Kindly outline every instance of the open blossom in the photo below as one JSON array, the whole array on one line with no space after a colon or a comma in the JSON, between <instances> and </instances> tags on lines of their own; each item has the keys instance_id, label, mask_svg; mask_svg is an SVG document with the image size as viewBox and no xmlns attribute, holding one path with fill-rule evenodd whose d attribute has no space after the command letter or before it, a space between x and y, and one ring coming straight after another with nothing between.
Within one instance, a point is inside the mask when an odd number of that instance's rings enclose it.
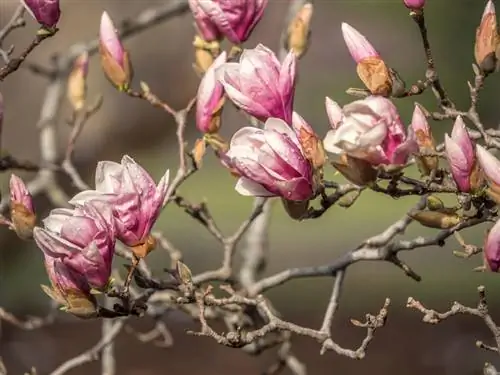
<instances>
[{"instance_id":1,"label":"open blossom","mask_svg":"<svg viewBox=\"0 0 500 375\"><path fill-rule=\"evenodd\" d=\"M456 120L453 127L451 135L445 134L445 152L453 178L461 192L470 192L479 187L481 180L475 153L474 145L469 136L463 119L459 116Z\"/></svg>"},{"instance_id":2,"label":"open blossom","mask_svg":"<svg viewBox=\"0 0 500 375\"><path fill-rule=\"evenodd\" d=\"M132 70L127 52L124 48L119 38L114 25L108 13L103 11L100 24L99 42L101 61L102 67L106 76L111 83L120 89L127 89L132 77Z\"/></svg>"},{"instance_id":3,"label":"open blossom","mask_svg":"<svg viewBox=\"0 0 500 375\"><path fill-rule=\"evenodd\" d=\"M77 205L82 205L86 202L95 200L107 202L112 206L118 238L128 246L137 247L146 246L149 252L151 243L150 231L161 211L168 187L169 171L164 174L157 186L151 176L129 156L125 155L121 160L121 164L110 161L102 161L97 164L95 180L96 190L81 191L70 200L70 204Z\"/></svg>"},{"instance_id":4,"label":"open blossom","mask_svg":"<svg viewBox=\"0 0 500 375\"><path fill-rule=\"evenodd\" d=\"M224 89L222 85L216 78L216 69L226 62L226 52L224 51L218 57L206 72L201 81L197 92L196 111L196 123L199 130L203 133L213 133L218 131L220 127L220 118L221 112L224 102Z\"/></svg>"},{"instance_id":5,"label":"open blossom","mask_svg":"<svg viewBox=\"0 0 500 375\"><path fill-rule=\"evenodd\" d=\"M33 231L36 221L36 216L31 195L22 179L12 173L10 180L10 209L12 228L20 238L27 239L32 238Z\"/></svg>"},{"instance_id":6,"label":"open blossom","mask_svg":"<svg viewBox=\"0 0 500 375\"><path fill-rule=\"evenodd\" d=\"M495 224L492 228L487 235L486 240L484 246L484 257L491 271L498 272L500 268L500 222L498 219Z\"/></svg>"},{"instance_id":7,"label":"open blossom","mask_svg":"<svg viewBox=\"0 0 500 375\"><path fill-rule=\"evenodd\" d=\"M225 36L229 41L235 44L240 44L246 41L257 24L261 19L268 0L190 0L189 3L192 11L199 31L204 40L209 41L220 39L220 35Z\"/></svg>"},{"instance_id":8,"label":"open blossom","mask_svg":"<svg viewBox=\"0 0 500 375\"><path fill-rule=\"evenodd\" d=\"M435 152L435 144L429 124L425 115L419 105L416 104L414 110L411 125L416 137L420 152L425 153L430 153ZM419 169L423 175L429 175L432 171L437 169L439 160L437 156L423 156L418 158L418 165Z\"/></svg>"},{"instance_id":9,"label":"open blossom","mask_svg":"<svg viewBox=\"0 0 500 375\"><path fill-rule=\"evenodd\" d=\"M62 309L80 318L92 318L98 315L97 301L91 292L91 288L84 276L73 270L59 259L51 257L44 253L44 263L51 286L42 285L43 291L51 298L59 304L62 305Z\"/></svg>"},{"instance_id":10,"label":"open blossom","mask_svg":"<svg viewBox=\"0 0 500 375\"><path fill-rule=\"evenodd\" d=\"M487 73L491 73L498 69L498 58L497 54L498 42L498 31L495 7L493 1L489 0L483 12L480 24L476 31L476 36L474 53L476 62L483 72Z\"/></svg>"},{"instance_id":11,"label":"open blossom","mask_svg":"<svg viewBox=\"0 0 500 375\"><path fill-rule=\"evenodd\" d=\"M99 290L105 289L109 281L115 245L115 232L111 207L98 202L93 204L88 203L84 206L73 209L54 209L47 218L43 220L44 228L36 228L34 234L35 241L45 255L59 260L76 272L84 276L90 285Z\"/></svg>"},{"instance_id":12,"label":"open blossom","mask_svg":"<svg viewBox=\"0 0 500 375\"><path fill-rule=\"evenodd\" d=\"M373 46L364 35L363 35L353 27L346 23L342 23L342 32L344 40L353 59L357 64L357 73L359 77L373 95L389 96L392 92L392 80L388 67Z\"/></svg>"},{"instance_id":13,"label":"open blossom","mask_svg":"<svg viewBox=\"0 0 500 375\"><path fill-rule=\"evenodd\" d=\"M255 49L248 49L244 50L238 63L233 62L223 64L217 71L217 77L223 85L227 95L239 108L260 120L264 121L271 117L280 118L290 125L292 120L293 102L295 89L296 67L296 56L292 51L287 55L282 64L271 50L260 43Z\"/></svg>"},{"instance_id":14,"label":"open blossom","mask_svg":"<svg viewBox=\"0 0 500 375\"><path fill-rule=\"evenodd\" d=\"M268 197L279 196L291 201L307 201L315 195L315 188L313 178L313 168L302 152L300 143L293 129L280 119L271 118L266 121L263 129L252 127L243 127L235 133L231 140L229 151L224 156L227 164L235 170L240 176L235 188L241 195Z\"/></svg>"},{"instance_id":15,"label":"open blossom","mask_svg":"<svg viewBox=\"0 0 500 375\"><path fill-rule=\"evenodd\" d=\"M55 28L59 20L61 12L60 11L59 0L21 0L26 9L39 24L50 29Z\"/></svg>"},{"instance_id":16,"label":"open blossom","mask_svg":"<svg viewBox=\"0 0 500 375\"><path fill-rule=\"evenodd\" d=\"M406 163L410 154L415 152L418 148L413 130L409 128L407 133L396 108L390 100L380 96L371 96L361 100L354 101L342 108L327 98L327 111L333 129L329 131L324 140L324 146L327 152L340 156L345 154L368 162L375 166L380 164L389 165L401 165Z\"/></svg>"}]
</instances>

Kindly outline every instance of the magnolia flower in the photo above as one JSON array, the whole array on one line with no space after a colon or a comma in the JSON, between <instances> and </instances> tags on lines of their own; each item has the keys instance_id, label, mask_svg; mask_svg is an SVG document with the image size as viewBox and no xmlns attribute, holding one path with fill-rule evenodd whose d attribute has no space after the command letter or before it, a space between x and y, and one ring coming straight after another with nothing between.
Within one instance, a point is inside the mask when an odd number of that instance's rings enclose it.
<instances>
[{"instance_id":1,"label":"magnolia flower","mask_svg":"<svg viewBox=\"0 0 500 375\"><path fill-rule=\"evenodd\" d=\"M36 221L36 216L31 195L23 181L17 175L12 174L10 180L10 211L12 228L20 238L27 239L32 238L33 231Z\"/></svg>"},{"instance_id":2,"label":"magnolia flower","mask_svg":"<svg viewBox=\"0 0 500 375\"><path fill-rule=\"evenodd\" d=\"M125 155L121 160L121 164L110 161L102 161L97 164L95 180L96 190L83 191L74 196L69 203L73 205L82 205L86 202L95 200L107 202L112 206L118 238L128 246L137 247L146 246L150 250L151 240L150 231L161 211L168 187L169 171L164 174L157 186L151 176L129 156Z\"/></svg>"},{"instance_id":3,"label":"magnolia flower","mask_svg":"<svg viewBox=\"0 0 500 375\"><path fill-rule=\"evenodd\" d=\"M21 1L26 9L30 14L38 23L47 28L51 29L55 28L59 20L61 12L60 11L59 0L21 0Z\"/></svg>"},{"instance_id":4,"label":"magnolia flower","mask_svg":"<svg viewBox=\"0 0 500 375\"><path fill-rule=\"evenodd\" d=\"M462 192L470 192L475 189L480 185L480 175L477 167L475 151L473 143L469 136L464 121L459 115L454 124L451 135L445 134L445 152L453 178L457 185L458 189Z\"/></svg>"},{"instance_id":5,"label":"magnolia flower","mask_svg":"<svg viewBox=\"0 0 500 375\"><path fill-rule=\"evenodd\" d=\"M280 118L290 125L292 120L292 111L295 87L296 67L296 55L291 51L281 65L273 52L261 44L254 49L248 49L244 50L238 63L224 63L217 71L217 77L223 85L227 95L241 109L260 120L264 121L271 117Z\"/></svg>"},{"instance_id":6,"label":"magnolia flower","mask_svg":"<svg viewBox=\"0 0 500 375\"><path fill-rule=\"evenodd\" d=\"M404 5L408 8L412 10L419 10L425 7L425 0L404 0Z\"/></svg>"},{"instance_id":7,"label":"magnolia flower","mask_svg":"<svg viewBox=\"0 0 500 375\"><path fill-rule=\"evenodd\" d=\"M372 94L376 95L389 96L392 92L392 80L388 67L370 42L358 31L347 23L342 23L342 32L344 40L353 59L357 64L357 72L359 77Z\"/></svg>"},{"instance_id":8,"label":"magnolia flower","mask_svg":"<svg viewBox=\"0 0 500 375\"><path fill-rule=\"evenodd\" d=\"M394 104L388 99L378 96L371 96L361 100L355 101L341 108L334 102L327 98L326 104L328 116L333 129L328 132L324 140L324 146L326 151L339 156L346 154L352 157L366 161L375 166L380 164L389 165L402 165L406 163L410 154L416 152L418 148L413 130L409 128L407 134Z\"/></svg>"},{"instance_id":9,"label":"magnolia flower","mask_svg":"<svg viewBox=\"0 0 500 375\"><path fill-rule=\"evenodd\" d=\"M240 176L235 188L238 193L247 196L274 197L282 197L290 201L307 201L315 195L315 185L313 177L313 168L302 152L300 143L293 129L280 119L271 118L266 121L263 129L252 127L243 127L235 133L231 140L229 150L224 156L227 165L233 168Z\"/></svg>"},{"instance_id":10,"label":"magnolia flower","mask_svg":"<svg viewBox=\"0 0 500 375\"><path fill-rule=\"evenodd\" d=\"M417 103L414 109L411 126L416 136L416 138L420 151L424 153L429 152L435 152L435 143L426 117L419 105ZM419 169L423 175L429 175L432 171L437 169L439 160L437 156L423 156L418 158L418 165Z\"/></svg>"},{"instance_id":11,"label":"magnolia flower","mask_svg":"<svg viewBox=\"0 0 500 375\"><path fill-rule=\"evenodd\" d=\"M221 112L224 102L224 89L222 85L216 78L216 69L226 62L226 52L224 51L218 57L206 72L201 81L197 92L196 111L196 123L199 130L203 133L213 133L218 131L220 127L220 118Z\"/></svg>"},{"instance_id":12,"label":"magnolia flower","mask_svg":"<svg viewBox=\"0 0 500 375\"><path fill-rule=\"evenodd\" d=\"M100 25L99 42L101 60L101 64L105 74L109 81L118 88L123 90L127 89L132 77L132 70L127 52L124 48L118 36L117 32L113 23L107 12L103 12Z\"/></svg>"},{"instance_id":13,"label":"magnolia flower","mask_svg":"<svg viewBox=\"0 0 500 375\"><path fill-rule=\"evenodd\" d=\"M44 263L51 286L41 285L43 291L52 299L62 306L62 310L66 311L80 318L92 318L98 316L98 310L96 298L91 294L91 288L85 277L64 264L61 260L44 255Z\"/></svg>"},{"instance_id":14,"label":"magnolia flower","mask_svg":"<svg viewBox=\"0 0 500 375\"><path fill-rule=\"evenodd\" d=\"M113 224L112 209L105 204L88 203L82 207L77 207L73 210L69 209L58 209L52 210L49 216L43 220L44 228L35 228L34 237L37 244L46 255L59 260L76 272L84 276L90 285L99 290L105 290L109 282L115 245L115 230Z\"/></svg>"},{"instance_id":15,"label":"magnolia flower","mask_svg":"<svg viewBox=\"0 0 500 375\"><path fill-rule=\"evenodd\" d=\"M484 246L484 257L491 271L496 272L500 269L500 221L497 220L495 224L492 228L487 235Z\"/></svg>"},{"instance_id":16,"label":"magnolia flower","mask_svg":"<svg viewBox=\"0 0 500 375\"><path fill-rule=\"evenodd\" d=\"M234 44L240 44L246 41L257 24L261 19L268 0L190 0L189 3L195 19L198 30L203 38L207 41L219 39L221 34Z\"/></svg>"}]
</instances>

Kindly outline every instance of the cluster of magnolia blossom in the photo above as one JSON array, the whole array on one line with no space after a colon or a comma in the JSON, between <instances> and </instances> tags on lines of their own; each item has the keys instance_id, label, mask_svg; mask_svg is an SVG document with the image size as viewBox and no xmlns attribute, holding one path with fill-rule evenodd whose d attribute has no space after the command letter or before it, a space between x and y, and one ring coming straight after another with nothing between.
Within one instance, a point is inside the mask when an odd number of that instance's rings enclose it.
<instances>
[{"instance_id":1,"label":"cluster of magnolia blossom","mask_svg":"<svg viewBox=\"0 0 500 375\"><path fill-rule=\"evenodd\" d=\"M381 172L401 171L414 157L422 175L430 176L437 171L439 161L433 136L423 109L417 103L409 126L405 126L391 97L406 96L395 71L387 66L371 43L359 31L344 22L340 27L348 49L357 66L357 72L370 94L366 98L341 106L327 96L325 103L327 117L332 128L322 140L296 110L294 100L298 60L306 50L312 6L309 2L301 9L288 30L287 54L281 62L272 50L261 44L251 50L240 48L263 15L268 0L190 0L189 4L195 20L197 32L194 42L197 71L203 75L197 93L196 126L204 134L194 147L195 160L200 164L207 145L213 149L225 168L238 178L236 189L242 196L279 197L292 218L301 219L307 216L309 204L322 190L323 169L328 162L348 180L357 186L373 186ZM82 191L70 201L74 209L55 209L43 222L43 227L35 227L35 218L30 195L21 180L13 175L11 182L11 226L23 239L32 236L43 251L52 288L43 289L76 316L94 316L98 307L92 291L105 291L108 287L116 239L132 248L137 260L143 257L155 246L150 231L163 206L167 190L168 170L157 187L149 174L126 155L121 164L101 161L96 169L96 191ZM500 202L500 161L471 139L461 116L456 118L451 135L446 134L444 145L451 175L459 192L474 195L486 193L496 202ZM133 71L131 62L108 13L103 12L99 34L101 63L106 78L121 91L130 94ZM497 37L495 7L489 0L477 31L475 56L479 67L485 75L497 70ZM220 134L221 114L227 98L259 126L245 126L238 130L228 143ZM84 54L76 61L69 79L68 94L75 111L83 108L86 88L85 79L88 69L88 54ZM29 10L43 27L55 28L60 14L58 1L24 1ZM500 269L500 220L487 235L485 255L491 270ZM423 0L404 0L405 5L418 16L425 5ZM229 53L221 49L220 42L224 37L234 45Z\"/></svg>"},{"instance_id":2,"label":"cluster of magnolia blossom","mask_svg":"<svg viewBox=\"0 0 500 375\"><path fill-rule=\"evenodd\" d=\"M11 215L10 226L19 236L28 239L31 235L43 253L45 264L51 287L42 286L44 291L67 311L77 316L86 318L96 316L99 307L94 296L95 292L105 292L110 286L110 277L116 240L120 241L131 248L137 260L144 257L156 246L150 231L163 207L168 185L169 174L168 170L157 185L148 173L129 156L123 156L121 164L109 161L99 162L96 170L95 185L97 190L83 191L75 195L69 202L75 208L71 209L58 208L53 210L43 221L43 227L34 227L36 218L31 196L22 180L13 174L10 181L11 199Z\"/></svg>"}]
</instances>

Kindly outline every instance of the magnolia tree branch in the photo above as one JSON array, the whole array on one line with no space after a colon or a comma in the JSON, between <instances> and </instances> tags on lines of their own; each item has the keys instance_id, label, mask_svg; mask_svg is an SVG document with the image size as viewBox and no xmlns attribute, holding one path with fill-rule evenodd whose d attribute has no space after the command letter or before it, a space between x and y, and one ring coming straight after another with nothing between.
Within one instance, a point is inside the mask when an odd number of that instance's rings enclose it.
<instances>
[{"instance_id":1,"label":"magnolia tree branch","mask_svg":"<svg viewBox=\"0 0 500 375\"><path fill-rule=\"evenodd\" d=\"M177 110L155 95L144 81L137 91L128 84L115 84L120 93L145 102L163 111L175 121L178 150L178 169L166 188L161 208L173 203L206 229L223 250L219 267L194 274L183 261L183 253L159 229L147 234L152 247L162 248L170 256L170 266L157 276L148 265L146 243L116 243L113 254L126 260L127 274L114 270L114 283L102 289L104 303L90 316L102 318L101 338L93 347L60 365L50 375L60 375L92 361L101 360L101 374L112 375L116 374L116 356L113 345L122 331L132 334L140 341L168 348L174 342L164 317L167 312L177 310L199 322L200 329L189 334L209 338L221 345L242 350L255 356L267 350L276 350L277 361L263 373L276 374L287 368L297 375L307 374L306 368L292 352L291 338L296 335L309 337L319 344L318 350L322 355L328 351L354 359L363 358L378 329L385 325L391 300L387 298L378 312L368 315L361 321L350 319L353 325L365 330L366 335L355 349L341 347L332 335L332 325L342 299L345 278L351 264L367 261L381 261L391 263L413 280L420 281L422 276L402 259L403 252L444 245L452 236L465 251L455 254L465 258L487 251L486 247L467 244L460 232L465 229L498 220L493 188L484 184L475 192L465 191L448 169L436 167L422 178L409 177L405 171L427 156L441 160L451 158L445 144L438 144L431 150L420 150L400 165L370 166L370 173L376 176L367 183L340 183L323 180L324 145L313 132L291 121L303 155L314 174L309 183L317 188L298 219L317 220L335 206L347 209L364 196L367 190L394 198L418 197L418 202L407 212L381 232L363 240L355 247L321 265L296 267L263 276L270 249L268 239L272 204L280 198L290 214L288 196L255 198L253 207L248 216L233 233L227 234L214 217L207 202L195 203L181 194L180 187L201 168L199 149L189 151L185 137L189 114L195 105L204 106L204 95L198 95L189 101L184 108ZM86 51L89 56L99 52L99 39L73 45L67 52L53 56L53 66L47 67L25 62L26 57L45 37L37 33L37 40L16 59L11 59L9 51L0 52L7 66L0 69L0 80L23 66L49 80L37 127L40 133L41 161L35 170L38 174L26 185L32 196L45 193L55 207L69 207L69 197L57 181L58 173L65 173L80 192L94 189L82 179L72 161L74 148L84 126L103 105L102 97L75 110L68 122L72 130L63 155L59 155L56 129L68 83L76 61ZM474 81L469 84L470 104L467 110L458 110L438 76L422 8L409 12L420 32L426 66L425 78L397 95L391 94L394 100L422 94L430 87L438 103L434 112L421 107L425 116L436 120L465 119L476 129L467 129L466 136L493 149L500 149L500 131L486 128L476 110L479 94L487 76L478 66L474 66ZM265 293L292 280L311 277L331 278L332 288L319 329L303 326L285 320ZM283 64L291 52L298 61L309 45L312 1L292 0L289 5L277 55ZM500 353L500 330L489 314L483 287L480 287L480 302L474 309L456 302L448 312L440 313L426 308L411 297L407 306L424 314L424 322L437 323L453 315L466 314L481 317L494 336L496 345L491 347L479 341L478 347ZM167 4L148 9L119 25L117 35L123 40L188 11L188 1L174 0ZM31 330L55 322L56 311L53 307L47 317L22 320L0 308L0 319L20 329ZM221 52L219 42L200 40L198 35L194 43L199 62L212 59ZM225 139L208 131L201 143L216 140L215 154L231 169ZM18 7L9 23L0 31L0 45L11 31L23 25L23 7ZM130 327L130 316L149 317L155 325L149 332L140 333ZM432 235L402 238L410 224L419 224L437 230ZM435 194L446 194L458 198L455 206L446 206ZM277 172L262 168L270 175L299 173L288 165ZM18 234L15 205L11 204L11 222L4 220ZM10 198L4 195L0 207L3 213L16 198L14 193ZM212 328L212 321L222 321L227 328L223 334ZM219 107L210 111L214 127L218 120ZM370 89L352 91L357 95L375 95ZM484 368L484 374L496 374L496 370L488 363ZM246 112L251 124L261 127L261 122ZM273 182L278 188L291 182L281 178ZM212 293L216 281L222 293ZM396 71L388 69L394 80L398 79ZM243 172L233 168L231 172L241 177ZM230 92L226 90L226 102L231 100ZM240 254L243 259L240 265L235 260ZM73 296L61 295L57 302ZM5 169L15 168L12 161ZM231 53L241 48L233 46Z\"/></svg>"}]
</instances>

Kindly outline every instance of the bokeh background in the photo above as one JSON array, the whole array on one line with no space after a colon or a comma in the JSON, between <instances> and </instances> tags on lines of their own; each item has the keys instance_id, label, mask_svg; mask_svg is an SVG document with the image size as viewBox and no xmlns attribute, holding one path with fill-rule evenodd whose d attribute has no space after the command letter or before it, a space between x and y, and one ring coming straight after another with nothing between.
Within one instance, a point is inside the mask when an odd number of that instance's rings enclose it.
<instances>
[{"instance_id":1,"label":"bokeh background","mask_svg":"<svg viewBox=\"0 0 500 375\"><path fill-rule=\"evenodd\" d=\"M329 353L319 356L319 345L307 338L294 338L294 353L309 366L309 374L353 373L358 374L480 374L485 360L500 366L500 362L492 353L485 353L475 347L475 340L491 341L492 337L479 319L460 315L435 327L422 323L420 314L405 308L407 297L412 296L437 309L447 309L454 300L475 305L478 285L487 286L492 315L500 322L499 283L498 275L471 271L482 263L481 256L464 261L451 255L459 247L452 237L443 248L431 247L403 254L403 258L424 278L420 283L411 280L390 264L365 262L349 268L339 311L333 326L334 339L344 346L357 347L365 332L350 325L349 317L362 318L366 312L377 312L386 297L392 298L388 324L378 332L364 360L354 361ZM311 48L301 62L294 108L307 119L322 136L327 132L328 124L324 108L325 95L344 104L354 99L343 92L349 87L362 87L339 30L342 22L348 22L367 36L387 61L409 84L424 76L425 62L418 32L401 0L361 1L316 0ZM157 178L168 168L176 169L175 125L165 113L145 103L119 94L103 77L98 60L95 56L91 62L89 81L89 99L102 92L105 98L103 108L87 125L77 144L75 163L87 181L91 182L97 160L119 160L124 153L131 155ZM275 205L271 229L268 274L291 267L323 264L354 247L364 238L377 233L402 215L417 199L411 197L398 200L366 192L349 211L335 206L319 220L296 223L287 217L280 205ZM184 330L197 327L190 320L179 317L166 317L175 339L173 348L163 349L140 343L130 335L122 334L117 343L118 374L259 374L275 360L273 352L254 359L237 350L220 347L212 340L187 336ZM141 33L125 42L134 63L137 81L146 81L157 95L176 108L182 108L196 92L198 80L191 67L193 27L189 13ZM483 0L429 0L425 10L436 63L445 87L459 106L468 108L467 80L472 77L474 35L485 4ZM64 316L57 325L28 333L3 323L1 331L0 353L12 375L36 366L40 374L48 373L63 361L92 345L100 335L100 322L84 322ZM38 287L46 281L40 253L31 243L23 243L5 228L0 228L0 305L20 316L42 314L48 310L48 300ZM2 147L21 159L37 161L39 156L37 122L46 84L45 79L22 69L0 85L5 102L5 117L2 133ZM107 10L116 21L136 15L143 8L161 4L159 0L62 0L61 31L30 56L29 60L46 65L54 52L65 51L71 44L96 38L101 11ZM203 169L181 188L181 193L196 202L206 198L220 226L228 233L249 213L253 200L238 196L233 189L235 180L209 155ZM185 255L185 261L195 272L219 266L221 250L204 229L176 207L168 207L156 225ZM290 282L269 293L286 318L313 327L319 327L332 284L330 279L309 279ZM276 50L288 0L270 0L263 19L246 45L253 48L259 41ZM481 95L480 113L487 127L496 127L500 117L498 93L500 78L492 75ZM432 110L435 104L431 92L419 97L396 101L403 119L409 124L415 99ZM27 28L16 31L8 41L19 51L29 42L37 25L29 18ZM224 113L223 134L229 136L245 123L245 119L230 108ZM8 21L18 1L0 0L0 26ZM70 110L66 104L58 125L62 150L70 130L65 123ZM467 241L480 245L487 226L462 232ZM168 264L167 255L160 250L149 256L157 271ZM453 124L449 121L431 123L439 142ZM99 373L97 362L70 372L74 374ZM406 233L408 237L435 232L412 225ZM42 218L50 208L43 196L35 202ZM188 139L191 145L198 135L191 117L189 124ZM137 322L138 327L150 328L153 324L145 319ZM3 193L7 192L7 172L1 178Z\"/></svg>"}]
</instances>

